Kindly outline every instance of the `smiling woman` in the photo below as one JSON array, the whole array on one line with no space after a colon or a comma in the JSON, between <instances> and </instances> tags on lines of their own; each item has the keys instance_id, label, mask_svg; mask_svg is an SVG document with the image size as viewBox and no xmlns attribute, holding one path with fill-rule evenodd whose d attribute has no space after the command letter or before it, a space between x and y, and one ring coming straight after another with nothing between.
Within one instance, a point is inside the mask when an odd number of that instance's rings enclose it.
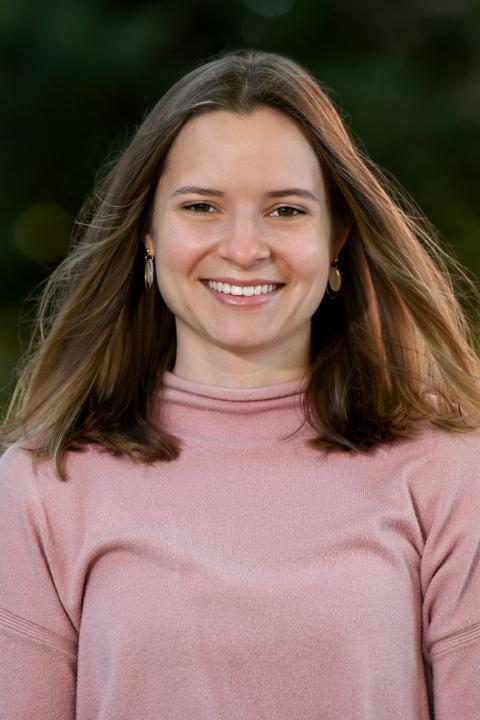
<instances>
[{"instance_id":1,"label":"smiling woman","mask_svg":"<svg viewBox=\"0 0 480 720\"><path fill-rule=\"evenodd\" d=\"M157 276L161 296L175 317L177 352L173 372L182 377L211 385L249 387L282 382L301 377L309 367L311 318L321 302L327 283L330 264L345 242L348 228L331 217L325 183L316 153L297 123L278 110L268 107L259 107L247 115L221 110L197 116L184 125L171 146L166 167L159 178L152 207L151 224L145 239L147 251L156 258ZM289 198L297 200L298 206L281 205Z\"/></svg>"},{"instance_id":2,"label":"smiling woman","mask_svg":"<svg viewBox=\"0 0 480 720\"><path fill-rule=\"evenodd\" d=\"M237 719L472 720L480 704L480 367L475 330L455 293L453 277L464 280L473 304L479 294L460 265L442 249L427 221L356 147L326 93L307 71L289 58L256 50L229 51L195 68L169 89L145 119L80 215L71 252L54 272L40 299L37 327L2 428L1 439L11 445L0 460L0 716L12 720L168 718Z\"/></svg>"}]
</instances>

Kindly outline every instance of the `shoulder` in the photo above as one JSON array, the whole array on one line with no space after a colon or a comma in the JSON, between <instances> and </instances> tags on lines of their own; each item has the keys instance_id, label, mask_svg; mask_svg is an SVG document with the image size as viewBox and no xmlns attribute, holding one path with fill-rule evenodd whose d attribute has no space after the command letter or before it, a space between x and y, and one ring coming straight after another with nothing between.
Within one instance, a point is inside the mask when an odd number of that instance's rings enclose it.
<instances>
[{"instance_id":1,"label":"shoulder","mask_svg":"<svg viewBox=\"0 0 480 720\"><path fill-rule=\"evenodd\" d=\"M59 508L66 512L75 512L88 501L96 502L97 497L108 497L122 486L126 484L131 486L134 479L146 475L146 465L140 461L123 456L114 455L101 446L87 445L79 451L67 451L65 459L66 481L60 478L52 459L48 458L35 459L31 451L17 443L8 448L0 458L0 500L8 498L15 503L41 506L49 512Z\"/></svg>"},{"instance_id":2,"label":"shoulder","mask_svg":"<svg viewBox=\"0 0 480 720\"><path fill-rule=\"evenodd\" d=\"M480 489L480 429L464 432L451 432L435 427L425 433L424 437L419 440L424 454L424 459L432 466L432 470L448 477L457 478L459 482L474 482Z\"/></svg>"},{"instance_id":3,"label":"shoulder","mask_svg":"<svg viewBox=\"0 0 480 720\"><path fill-rule=\"evenodd\" d=\"M375 472L388 482L401 488L401 492L406 492L414 506L423 513L429 515L456 502L461 498L469 498L476 503L480 498L480 429L464 432L449 431L429 423L425 423L418 428L415 435L377 448L375 455Z\"/></svg>"},{"instance_id":4,"label":"shoulder","mask_svg":"<svg viewBox=\"0 0 480 720\"><path fill-rule=\"evenodd\" d=\"M38 498L51 493L59 493L66 495L78 492L84 480L104 468L117 460L101 449L87 445L83 451L67 451L66 458L66 466L67 478L66 482L62 481L58 474L53 460L49 458L34 458L33 452L19 442L4 450L0 458L0 492L3 497L8 496Z\"/></svg>"},{"instance_id":5,"label":"shoulder","mask_svg":"<svg viewBox=\"0 0 480 720\"><path fill-rule=\"evenodd\" d=\"M475 469L480 470L480 428L464 432L450 431L428 423L419 427L415 435L383 447L379 449L379 456L386 460L390 458L398 463L407 465L420 464L425 471L428 467L435 468L442 467L446 470Z\"/></svg>"},{"instance_id":6,"label":"shoulder","mask_svg":"<svg viewBox=\"0 0 480 720\"><path fill-rule=\"evenodd\" d=\"M429 425L417 436L399 444L397 448L392 447L390 451L394 460L396 475L402 479L402 484L406 489L417 515L428 529L436 523L444 523L449 518L459 517L467 525L473 521L473 510L480 512L480 429L466 432L453 432Z\"/></svg>"},{"instance_id":7,"label":"shoulder","mask_svg":"<svg viewBox=\"0 0 480 720\"><path fill-rule=\"evenodd\" d=\"M36 474L32 456L30 452L18 444L16 444L7 448L0 457L0 490L3 500L6 495L34 494L35 478Z\"/></svg>"},{"instance_id":8,"label":"shoulder","mask_svg":"<svg viewBox=\"0 0 480 720\"><path fill-rule=\"evenodd\" d=\"M130 476L125 470L126 461L122 458L116 458L99 448L88 446L81 452L68 452L66 459L66 481L61 480L51 459L47 458L35 461L31 452L17 443L8 448L0 458L0 527L5 528L17 522L17 528L31 529L52 546L61 543L70 544L70 536L81 536L83 520L94 507L94 514L108 516L109 509L116 500L121 478Z\"/></svg>"},{"instance_id":9,"label":"shoulder","mask_svg":"<svg viewBox=\"0 0 480 720\"><path fill-rule=\"evenodd\" d=\"M2 475L18 468L22 468L23 469L30 464L29 460L31 456L30 452L17 443L10 446L3 451L0 457L0 472Z\"/></svg>"}]
</instances>

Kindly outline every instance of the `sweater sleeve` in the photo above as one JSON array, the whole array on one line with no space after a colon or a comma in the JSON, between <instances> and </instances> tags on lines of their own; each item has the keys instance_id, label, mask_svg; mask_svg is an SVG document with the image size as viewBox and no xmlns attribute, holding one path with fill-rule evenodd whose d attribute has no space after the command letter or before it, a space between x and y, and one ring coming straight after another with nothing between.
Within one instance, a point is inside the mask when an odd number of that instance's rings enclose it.
<instances>
[{"instance_id":1,"label":"sweater sleeve","mask_svg":"<svg viewBox=\"0 0 480 720\"><path fill-rule=\"evenodd\" d=\"M37 482L28 453L16 448L10 448L0 460L0 717L10 720L24 720L31 717L36 720L71 719L75 717L76 669L76 632L63 606L55 585L55 569L51 565L52 551L47 518L39 498Z\"/></svg>"},{"instance_id":2,"label":"sweater sleeve","mask_svg":"<svg viewBox=\"0 0 480 720\"><path fill-rule=\"evenodd\" d=\"M466 459L460 453L450 461L456 468L456 481L442 484L442 492L431 496L429 505L430 525L424 549L421 566L423 605L424 650L427 661L431 666L435 720L473 720L480 716L480 448L475 445L476 454Z\"/></svg>"}]
</instances>

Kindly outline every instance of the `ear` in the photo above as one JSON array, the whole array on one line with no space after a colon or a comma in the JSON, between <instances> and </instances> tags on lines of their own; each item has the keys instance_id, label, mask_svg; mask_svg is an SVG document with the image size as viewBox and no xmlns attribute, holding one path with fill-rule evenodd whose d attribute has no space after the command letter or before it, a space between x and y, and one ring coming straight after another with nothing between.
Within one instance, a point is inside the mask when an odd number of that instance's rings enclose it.
<instances>
[{"instance_id":1,"label":"ear","mask_svg":"<svg viewBox=\"0 0 480 720\"><path fill-rule=\"evenodd\" d=\"M333 257L337 257L345 244L351 231L353 222L349 220L338 223L332 243L332 249Z\"/></svg>"},{"instance_id":2,"label":"ear","mask_svg":"<svg viewBox=\"0 0 480 720\"><path fill-rule=\"evenodd\" d=\"M153 258L154 255L154 248L153 239L151 234L148 230L145 234L144 239L144 244L146 249Z\"/></svg>"}]
</instances>

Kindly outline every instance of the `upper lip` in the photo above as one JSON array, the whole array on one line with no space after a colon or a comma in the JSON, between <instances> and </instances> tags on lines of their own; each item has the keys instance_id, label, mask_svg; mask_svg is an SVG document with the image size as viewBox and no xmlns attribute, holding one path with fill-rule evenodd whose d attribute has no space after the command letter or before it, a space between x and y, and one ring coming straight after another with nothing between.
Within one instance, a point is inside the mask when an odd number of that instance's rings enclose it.
<instances>
[{"instance_id":1,"label":"upper lip","mask_svg":"<svg viewBox=\"0 0 480 720\"><path fill-rule=\"evenodd\" d=\"M232 278L204 278L203 281L207 281L210 280L216 282L220 282L224 284L235 285L240 287L244 287L260 285L281 285L285 284L278 281L267 279L259 279L257 278L249 280L243 280Z\"/></svg>"}]
</instances>

